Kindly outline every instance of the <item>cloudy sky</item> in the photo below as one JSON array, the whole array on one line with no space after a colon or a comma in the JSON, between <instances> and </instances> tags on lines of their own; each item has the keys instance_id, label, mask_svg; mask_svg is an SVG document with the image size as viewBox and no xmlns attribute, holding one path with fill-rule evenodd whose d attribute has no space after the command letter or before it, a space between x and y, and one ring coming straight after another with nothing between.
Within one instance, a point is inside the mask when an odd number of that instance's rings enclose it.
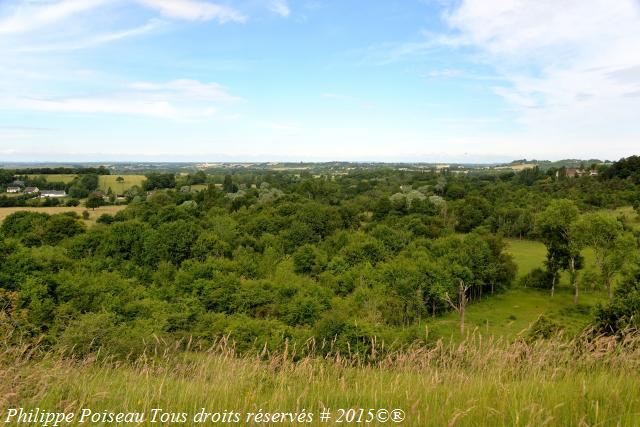
<instances>
[{"instance_id":1,"label":"cloudy sky","mask_svg":"<svg viewBox=\"0 0 640 427\"><path fill-rule=\"evenodd\" d=\"M640 0L164 0L0 0L0 161L44 160L314 160L499 161L522 158L590 158L613 159L640 152Z\"/></svg>"}]
</instances>

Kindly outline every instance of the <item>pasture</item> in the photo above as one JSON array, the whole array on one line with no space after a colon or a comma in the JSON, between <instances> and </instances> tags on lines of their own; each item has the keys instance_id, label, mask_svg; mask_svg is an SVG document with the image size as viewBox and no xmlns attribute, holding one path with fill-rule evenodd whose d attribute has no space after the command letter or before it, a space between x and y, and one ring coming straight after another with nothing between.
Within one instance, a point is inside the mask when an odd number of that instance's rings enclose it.
<instances>
[{"instance_id":1,"label":"pasture","mask_svg":"<svg viewBox=\"0 0 640 427\"><path fill-rule=\"evenodd\" d=\"M99 183L98 185L100 190L106 192L110 187L114 193L121 194L123 193L133 186L141 186L144 180L146 179L144 175L100 175L99 179ZM47 175L29 175L31 178L42 177L48 181L46 182L57 182L70 183L78 175L68 174L51 174ZM121 183L117 182L118 176L120 176L125 180Z\"/></svg>"},{"instance_id":2,"label":"pasture","mask_svg":"<svg viewBox=\"0 0 640 427\"><path fill-rule=\"evenodd\" d=\"M62 182L66 184L70 183L78 175L70 174L44 174L40 175L36 174L32 174L27 176L32 179L35 178L44 178L48 182Z\"/></svg>"},{"instance_id":3,"label":"pasture","mask_svg":"<svg viewBox=\"0 0 640 427\"><path fill-rule=\"evenodd\" d=\"M114 193L118 194L122 194L129 189L134 186L142 186L143 181L146 179L144 175L102 175L99 179L99 189L106 192L110 187ZM121 177L125 180L121 183L117 182L117 177Z\"/></svg>"},{"instance_id":4,"label":"pasture","mask_svg":"<svg viewBox=\"0 0 640 427\"><path fill-rule=\"evenodd\" d=\"M466 325L468 329L480 331L483 335L514 339L526 333L527 328L543 314L562 325L566 333L571 334L577 333L586 326L592 318L591 311L599 303L607 302L606 291L580 289L578 305L573 305L573 290L569 285L568 273L563 272L554 297L550 297L549 291L545 290L519 287L517 283L505 292L491 296L468 306L466 314ZM542 243L528 240L507 239L507 252L511 254L518 268L516 280L537 267L543 267L547 249ZM462 340L459 334L459 321L456 312L451 312L441 317L427 321L428 328L437 336L450 337L456 341ZM585 259L585 267L594 266L593 251L588 248L582 252Z\"/></svg>"}]
</instances>

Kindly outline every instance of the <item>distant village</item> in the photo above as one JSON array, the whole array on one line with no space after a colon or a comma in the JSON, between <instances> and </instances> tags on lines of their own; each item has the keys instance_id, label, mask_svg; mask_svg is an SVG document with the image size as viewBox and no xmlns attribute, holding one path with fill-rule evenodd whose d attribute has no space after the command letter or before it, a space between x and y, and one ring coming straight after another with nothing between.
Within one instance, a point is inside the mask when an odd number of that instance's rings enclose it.
<instances>
[{"instance_id":1,"label":"distant village","mask_svg":"<svg viewBox=\"0 0 640 427\"><path fill-rule=\"evenodd\" d=\"M17 194L17 193L35 196L42 198L62 198L67 197L66 191L62 190L54 190L44 189L42 190L37 187L26 187L24 181L18 180L14 180L6 189L7 193Z\"/></svg>"}]
</instances>

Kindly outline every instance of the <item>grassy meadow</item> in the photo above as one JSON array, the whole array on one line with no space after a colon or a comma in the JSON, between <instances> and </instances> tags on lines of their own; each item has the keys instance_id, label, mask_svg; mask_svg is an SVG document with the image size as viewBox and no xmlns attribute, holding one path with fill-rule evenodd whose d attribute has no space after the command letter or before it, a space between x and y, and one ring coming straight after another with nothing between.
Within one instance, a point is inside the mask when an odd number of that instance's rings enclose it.
<instances>
[{"instance_id":1,"label":"grassy meadow","mask_svg":"<svg viewBox=\"0 0 640 427\"><path fill-rule=\"evenodd\" d=\"M122 194L130 188L134 186L141 186L144 180L146 179L144 175L102 175L99 178L99 187L101 190L106 192L110 187L113 192L118 194ZM125 180L122 183L118 183L116 179L120 176Z\"/></svg>"}]
</instances>

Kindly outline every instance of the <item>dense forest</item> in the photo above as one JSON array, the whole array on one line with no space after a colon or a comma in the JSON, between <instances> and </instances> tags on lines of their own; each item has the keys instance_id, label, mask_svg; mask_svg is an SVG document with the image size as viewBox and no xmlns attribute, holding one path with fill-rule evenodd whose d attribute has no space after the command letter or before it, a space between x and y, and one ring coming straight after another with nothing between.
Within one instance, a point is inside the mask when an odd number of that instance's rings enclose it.
<instances>
[{"instance_id":1,"label":"dense forest","mask_svg":"<svg viewBox=\"0 0 640 427\"><path fill-rule=\"evenodd\" d=\"M302 354L348 354L369 359L381 356L373 349L378 341L388 351L428 344L437 337L425 335L425 327L431 319L453 311L459 314L462 333L466 306L500 293L516 284L516 266L505 250L504 237L538 240L547 246L546 264L519 279L519 285L547 289L552 295L562 272L569 274L577 301L583 266L581 248L592 247L597 261L593 280L609 292L610 302L593 313L593 325L602 333L615 334L638 325L640 306L640 277L636 271L639 234L626 220L603 213L623 205L640 209L639 164L635 157L617 162L597 176L568 177L536 168L516 172L465 174L405 171L390 168L356 169L337 175L312 175L308 172L246 171L216 177L202 172L185 175L155 172L128 196L128 207L114 215L102 215L95 226L87 227L76 213L15 212L7 217L0 226L0 326L17 343L36 339L44 346L83 356L106 347L111 354L124 356L142 353L150 339L208 344L225 337L234 342L238 352L278 351L289 345ZM66 186L95 190L95 171L87 171ZM182 191L185 185L206 184L201 191ZM4 174L6 183L21 176L14 171Z\"/></svg>"}]
</instances>

